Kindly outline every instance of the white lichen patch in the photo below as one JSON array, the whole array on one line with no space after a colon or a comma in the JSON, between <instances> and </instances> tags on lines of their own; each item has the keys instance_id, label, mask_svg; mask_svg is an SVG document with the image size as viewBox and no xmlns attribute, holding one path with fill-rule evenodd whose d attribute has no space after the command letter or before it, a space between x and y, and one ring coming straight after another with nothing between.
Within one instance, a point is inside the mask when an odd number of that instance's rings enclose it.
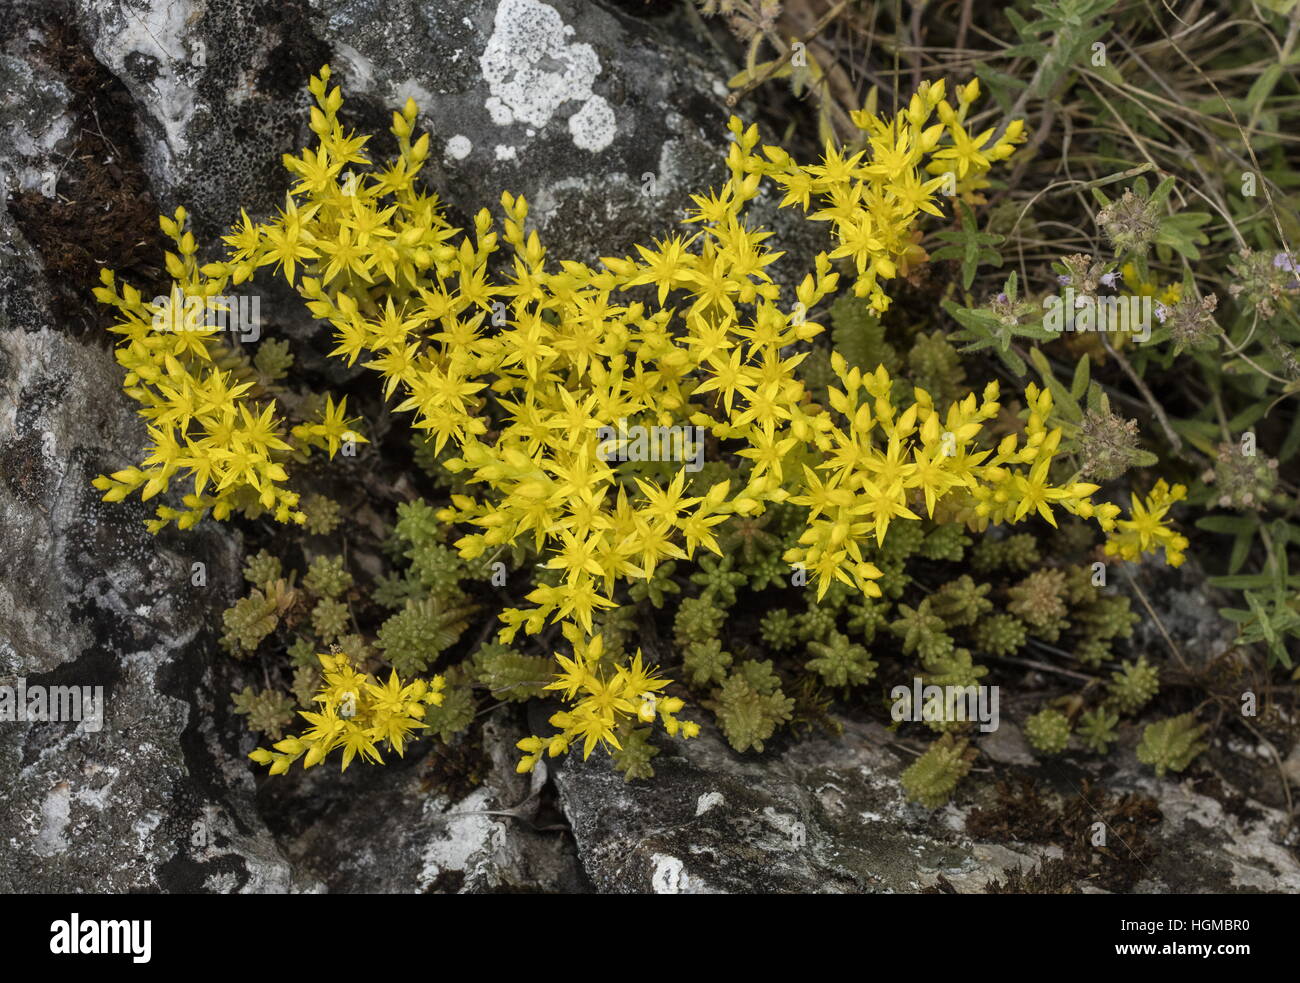
<instances>
[{"instance_id":1,"label":"white lichen patch","mask_svg":"<svg viewBox=\"0 0 1300 983\"><path fill-rule=\"evenodd\" d=\"M686 893L688 889L689 879L680 860L674 857L660 854L654 854L651 859L654 867L651 877L651 882L654 892L658 894L675 894Z\"/></svg>"},{"instance_id":2,"label":"white lichen patch","mask_svg":"<svg viewBox=\"0 0 1300 983\"><path fill-rule=\"evenodd\" d=\"M703 815L713 808L723 805L725 801L724 796L719 792L713 791L699 795L697 800L695 816L698 817Z\"/></svg>"},{"instance_id":3,"label":"white lichen patch","mask_svg":"<svg viewBox=\"0 0 1300 983\"><path fill-rule=\"evenodd\" d=\"M468 138L461 134L457 134L450 138L445 145L445 151L447 156L456 160L463 160L468 156L472 149L472 143Z\"/></svg>"},{"instance_id":4,"label":"white lichen patch","mask_svg":"<svg viewBox=\"0 0 1300 983\"><path fill-rule=\"evenodd\" d=\"M365 92L371 91L374 87L376 71L373 61L353 47L343 42L336 42L334 57L339 69L346 80L349 89Z\"/></svg>"},{"instance_id":5,"label":"white lichen patch","mask_svg":"<svg viewBox=\"0 0 1300 983\"><path fill-rule=\"evenodd\" d=\"M423 851L421 869L417 877L421 891L426 890L434 884L440 874L446 871L468 872L477 864L487 860L504 845L505 827L500 821L485 813L492 793L486 788L478 788L457 805L453 814L447 816L441 835L430 838Z\"/></svg>"},{"instance_id":6,"label":"white lichen patch","mask_svg":"<svg viewBox=\"0 0 1300 983\"><path fill-rule=\"evenodd\" d=\"M233 872L226 871L211 874L206 877L204 883L205 891L217 894L233 894L239 887L238 879Z\"/></svg>"},{"instance_id":7,"label":"white lichen patch","mask_svg":"<svg viewBox=\"0 0 1300 983\"><path fill-rule=\"evenodd\" d=\"M133 53L151 58L158 73L148 84L157 95L147 103L152 113L165 132L165 144L169 155L181 152L186 146L185 129L195 112L196 98L190 80L193 67L208 57L218 57L219 53L193 47L190 43L191 27L202 18L202 7L191 0L147 0L147 2L121 7L127 13L112 22L111 47L102 43L96 47L96 54L118 78L127 74L127 57Z\"/></svg>"},{"instance_id":8,"label":"white lichen patch","mask_svg":"<svg viewBox=\"0 0 1300 983\"><path fill-rule=\"evenodd\" d=\"M604 98L595 94L567 121L575 146L591 152L599 152L608 146L612 141L616 132L616 121L613 111Z\"/></svg>"},{"instance_id":9,"label":"white lichen patch","mask_svg":"<svg viewBox=\"0 0 1300 983\"><path fill-rule=\"evenodd\" d=\"M772 805L763 809L763 818L788 840L789 849L797 850L801 849L807 844L807 829L804 823L793 816L778 812Z\"/></svg>"},{"instance_id":10,"label":"white lichen patch","mask_svg":"<svg viewBox=\"0 0 1300 983\"><path fill-rule=\"evenodd\" d=\"M495 96L491 96L486 101L485 105L493 122L500 126L510 125L514 120L514 116L510 108Z\"/></svg>"},{"instance_id":11,"label":"white lichen patch","mask_svg":"<svg viewBox=\"0 0 1300 983\"><path fill-rule=\"evenodd\" d=\"M65 834L71 818L70 814L72 797L69 783L60 781L47 795L41 804L41 823L32 849L35 854L42 857L51 857L66 851L69 846Z\"/></svg>"},{"instance_id":12,"label":"white lichen patch","mask_svg":"<svg viewBox=\"0 0 1300 983\"><path fill-rule=\"evenodd\" d=\"M573 30L553 7L538 0L501 0L494 17L494 30L479 60L490 94L484 105L496 125L524 124L536 130L544 128L561 107L574 102L581 104L568 122L571 134L577 147L594 152L607 148L616 133L616 120L607 102L591 89L602 68L598 57L591 45L570 40Z\"/></svg>"},{"instance_id":13,"label":"white lichen patch","mask_svg":"<svg viewBox=\"0 0 1300 983\"><path fill-rule=\"evenodd\" d=\"M393 87L393 103L394 107L404 106L408 98L414 99L420 112L428 112L435 104L435 98L431 92L414 79L408 79Z\"/></svg>"}]
</instances>

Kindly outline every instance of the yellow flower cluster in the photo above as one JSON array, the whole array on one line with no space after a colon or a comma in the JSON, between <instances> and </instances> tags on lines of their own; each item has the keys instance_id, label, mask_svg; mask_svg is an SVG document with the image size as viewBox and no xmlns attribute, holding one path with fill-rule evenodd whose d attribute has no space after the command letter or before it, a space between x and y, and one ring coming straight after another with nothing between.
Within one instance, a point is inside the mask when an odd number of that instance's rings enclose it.
<instances>
[{"instance_id":1,"label":"yellow flower cluster","mask_svg":"<svg viewBox=\"0 0 1300 983\"><path fill-rule=\"evenodd\" d=\"M660 694L670 681L644 669L640 649L628 665L608 665L602 635L598 633L589 639L571 622L566 622L562 628L573 647L573 657L556 656L561 670L547 689L560 691L573 706L570 710L555 713L548 721L560 731L548 739L532 736L518 742L518 747L525 752L517 767L518 772L531 772L544 752L554 757L567 752L572 744L582 742L585 759L600 744L621 748L618 737L619 728L660 721L670 736L695 737L699 731L698 723L678 720L675 716L685 705L681 699Z\"/></svg>"},{"instance_id":2,"label":"yellow flower cluster","mask_svg":"<svg viewBox=\"0 0 1300 983\"><path fill-rule=\"evenodd\" d=\"M872 596L881 595L875 581L882 573L863 556L863 547L883 541L891 520L921 518L911 509L924 507L928 517L965 523L978 530L992 523L1016 523L1035 513L1056 526L1052 505L1111 529L1119 507L1109 504L1093 505L1090 496L1099 486L1080 482L1054 485L1048 475L1062 436L1060 428L1046 428L1053 396L1031 383L1025 393L1029 413L1022 441L1016 433L1005 436L994 449L980 449L984 423L999 414L998 385L990 382L980 400L972 393L941 412L925 389L913 388L914 403L901 413L891 400L893 382L882 365L872 374L849 368L836 352L831 364L844 389L829 389L830 405L840 419L822 413L812 420L812 443L822 458L815 468L803 465L802 489L787 498L783 489L771 489L770 500L783 500L809 509L808 527L796 548L785 554L785 561L800 564L817 575L819 598L836 578Z\"/></svg>"},{"instance_id":3,"label":"yellow flower cluster","mask_svg":"<svg viewBox=\"0 0 1300 983\"><path fill-rule=\"evenodd\" d=\"M197 246L191 233L183 230L187 213L179 207L173 218L161 217L160 226L178 248L166 254L166 265L175 282L169 296L160 303L147 302L129 283L119 289L112 271L103 269L95 297L118 310L118 323L109 330L121 337L114 354L126 371L124 390L143 407L138 411L147 420L149 441L142 464L97 477L93 483L107 501L121 501L137 490L145 501L168 489L179 471L193 480L192 491L182 496L183 509L161 504L147 526L155 533L174 520L181 529L189 528L209 513L223 521L234 511L270 510L278 521L305 521L297 509L298 495L283 486L288 476L283 464L293 454L303 459L311 447L327 449L332 458L345 434L361 443L355 420L346 419L345 399L336 404L329 398L321 421L297 425L287 436L274 399L259 403L251 392L255 382L238 379L233 368L222 369L231 355L209 313L228 310L221 298L230 279L222 263L199 267L195 258Z\"/></svg>"},{"instance_id":4,"label":"yellow flower cluster","mask_svg":"<svg viewBox=\"0 0 1300 983\"><path fill-rule=\"evenodd\" d=\"M301 734L276 742L273 750L258 748L248 756L258 763L270 766L270 774L283 774L301 757L305 768L319 764L334 750L342 748L342 770L346 769L356 755L367 761L381 763L380 747L384 745L401 756L413 731L426 727L423 720L428 705L440 706L443 701L444 678L439 675L428 681L418 679L404 684L394 670L386 683L380 683L372 676L357 669L345 653L319 655L323 679L314 701L320 705L319 711L298 711L311 726Z\"/></svg>"},{"instance_id":5,"label":"yellow flower cluster","mask_svg":"<svg viewBox=\"0 0 1300 983\"><path fill-rule=\"evenodd\" d=\"M1141 554L1164 549L1166 562L1175 568L1182 564L1189 541L1169 527L1167 515L1173 504L1185 498L1188 490L1181 483L1170 487L1164 479L1159 479L1143 502L1135 496L1131 508L1131 519L1120 519L1104 545L1106 555L1116 555L1125 560L1136 560Z\"/></svg>"},{"instance_id":6,"label":"yellow flower cluster","mask_svg":"<svg viewBox=\"0 0 1300 983\"><path fill-rule=\"evenodd\" d=\"M660 563L720 549L714 530L725 520L786 501L807 510L807 530L785 559L815 572L820 596L837 580L879 595L871 555L895 520L918 520L918 511L978 528L1062 509L1112 528L1118 508L1090 502L1097 486L1049 479L1062 433L1046 426L1052 396L1030 385L1026 429L983 447L984 424L999 411L997 384L942 407L926 391L899 386L882 367L866 373L836 357L828 407L817 404L794 372L822 327L810 315L838 286L837 262L854 271L854 291L879 311L889 307L883 284L926 257L916 244L920 213L939 214L939 191L975 195L992 163L1008 156L1024 135L1018 121L1001 136L968 134L963 123L978 86L964 85L951 105L942 82L924 85L896 118L857 113L864 148L850 155L828 145L819 164L800 164L778 147L758 147L758 128L730 120L729 178L719 190L694 197L687 230L593 267L574 261L549 262L523 198L503 193L500 228L484 208L467 234L447 224L436 198L414 186L428 155L428 135L412 140L414 101L392 116L399 156L382 169L363 170L365 138L345 133L337 117L343 98L326 68L311 83L316 146L284 161L297 180L279 217L261 225L247 219L226 239L232 254L209 274L238 284L273 263L334 332L335 355L379 373L384 391L450 458L445 464L483 492L454 495L439 518L471 529L455 545L472 560L517 543L535 548L551 571L526 598L532 607L501 612L503 641L561 620L575 656L563 658L557 686L572 706L552 720L560 734L523 742L528 768L544 753L617 742L618 729L634 717L691 736L696 726L675 721L681 702L658 695L667 682L632 663L612 666L593 627L593 614L613 606L617 582L651 578ZM832 248L819 253L789 302L766 269L782 255L764 247L770 233L746 223L743 213L767 179L784 190L783 206L798 206L831 228ZM614 426L700 428L713 452L751 461L743 486L724 481L688 489L685 466L655 469L625 456L606 433ZM334 734L338 721L320 715L321 734Z\"/></svg>"},{"instance_id":7,"label":"yellow flower cluster","mask_svg":"<svg viewBox=\"0 0 1300 983\"><path fill-rule=\"evenodd\" d=\"M890 120L863 109L850 115L863 132L866 146L850 155L827 142L821 164L801 165L779 147L763 147L763 161L750 153L757 138L756 126L742 134L738 120L732 119L732 133L737 137L729 158L738 205L753 196L760 176L768 176L786 191L782 206L799 204L812 220L830 222L837 246L828 257L851 260L857 276L852 290L878 311L887 310L890 301L880 283L926 259L913 226L922 211L938 217L943 214L935 202L935 194L971 196L989 184L984 178L993 163L1009 157L1024 138L1023 120L1013 121L996 141L992 128L973 136L963 127L969 108L980 93L977 79L958 89L956 106L945 100L946 84L923 82L906 109ZM811 211L814 196L822 207Z\"/></svg>"}]
</instances>

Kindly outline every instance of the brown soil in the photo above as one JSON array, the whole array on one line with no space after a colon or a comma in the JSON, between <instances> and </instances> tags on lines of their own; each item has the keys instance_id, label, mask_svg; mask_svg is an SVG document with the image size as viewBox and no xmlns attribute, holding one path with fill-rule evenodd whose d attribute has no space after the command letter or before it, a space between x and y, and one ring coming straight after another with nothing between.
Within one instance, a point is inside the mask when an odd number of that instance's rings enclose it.
<instances>
[{"instance_id":1,"label":"brown soil","mask_svg":"<svg viewBox=\"0 0 1300 983\"><path fill-rule=\"evenodd\" d=\"M103 267L109 266L149 295L164 290L167 282L163 264L163 241L157 222L159 213L140 162L129 93L97 60L68 19L50 19L46 43L35 46L35 54L60 73L74 95L73 145L59 170L53 200L30 190L9 199L8 208L26 239L42 254L56 317L67 331L109 339L110 311L92 297Z\"/></svg>"},{"instance_id":2,"label":"brown soil","mask_svg":"<svg viewBox=\"0 0 1300 983\"><path fill-rule=\"evenodd\" d=\"M1163 818L1153 799L1135 794L1117 796L1084 782L1079 794L1060 804L1039 792L1037 785L1026 778L998 783L996 801L992 806L973 810L966 819L966 832L975 838L994 841L1057 844L1063 849L1064 858L1042 861L1034 870L1010 870L1005 881L992 880L985 886L988 893L1066 893L1065 887L1084 881L1109 892L1128 892L1148 871L1155 850L1147 835ZM1104 842L1098 837L1098 823L1103 824Z\"/></svg>"}]
</instances>

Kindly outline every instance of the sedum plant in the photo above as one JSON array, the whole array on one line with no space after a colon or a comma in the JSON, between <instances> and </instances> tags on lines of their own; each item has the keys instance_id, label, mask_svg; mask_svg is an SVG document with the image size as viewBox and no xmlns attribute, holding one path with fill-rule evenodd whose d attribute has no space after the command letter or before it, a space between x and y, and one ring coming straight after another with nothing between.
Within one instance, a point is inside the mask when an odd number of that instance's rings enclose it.
<instances>
[{"instance_id":1,"label":"sedum plant","mask_svg":"<svg viewBox=\"0 0 1300 983\"><path fill-rule=\"evenodd\" d=\"M938 808L946 803L959 782L969 771L973 764L976 752L967 739L945 734L931 745L901 776L902 785L909 798L928 808Z\"/></svg>"},{"instance_id":2,"label":"sedum plant","mask_svg":"<svg viewBox=\"0 0 1300 983\"><path fill-rule=\"evenodd\" d=\"M1067 747L1070 735L1070 724L1066 715L1057 710L1048 708L1043 710L1027 719L1024 730L1026 738L1035 749L1049 755L1061 752Z\"/></svg>"},{"instance_id":3,"label":"sedum plant","mask_svg":"<svg viewBox=\"0 0 1300 983\"><path fill-rule=\"evenodd\" d=\"M197 245L191 233L183 230L187 212L178 207L173 218L161 217L161 230L173 240L178 251L167 253L166 264L175 282L168 298L150 304L129 284L118 285L111 270L104 268L96 298L117 309L118 323L109 330L121 337L114 354L126 371L124 391L141 405L140 415L148 421L148 450L141 463L94 479L106 501L120 501L136 492L146 501L168 489L181 476L191 485L181 499L182 508L162 503L147 524L154 533L173 522L185 530L209 514L220 520L238 511L254 517L268 510L278 522L307 523L297 493L287 488L286 462L306 459L314 448L334 456L345 441L364 442L356 420L347 417L346 400L328 397L319 418L288 428L275 399L254 400L255 382L219 336L220 326L209 322L210 309L227 310L220 299L229 283L241 281L222 264L197 265Z\"/></svg>"},{"instance_id":4,"label":"sedum plant","mask_svg":"<svg viewBox=\"0 0 1300 983\"><path fill-rule=\"evenodd\" d=\"M902 564L931 526L974 530L1068 513L1119 533L1125 554L1164 546L1172 563L1179 543L1168 530L1166 490L1129 520L1060 462L1061 428L1050 426L1054 395L1030 382L1020 431L995 433L1002 405L996 381L967 393L940 338L927 338L908 356L914 368L945 382L941 392L900 383L883 363L855 365L836 351L817 397L800 378L807 345L824 331L813 314L845 281L876 316L890 309L889 282L926 258L914 236L923 214L938 215L941 188L976 202L989 170L1023 139L1021 123L971 136L963 123L978 86L963 86L950 103L944 82L924 83L896 117L853 113L864 148L854 153L828 144L819 163L801 163L732 117L725 184L695 199L683 231L596 266L548 257L522 198L503 192L499 223L483 208L467 230L455 229L417 179L429 154L429 136L414 137L415 102L392 116L398 156L376 167L366 154L367 137L346 132L338 116L343 99L326 66L311 82L313 147L283 161L296 180L279 215L257 224L246 215L227 237L226 259L200 266L182 215L162 221L180 251L167 262L177 282L168 311L189 296L212 297L272 266L334 334L333 356L369 370L397 413L407 413L457 487L433 519L460 530L453 556L469 569L506 553L530 555L543 568L523 606L500 611L502 644L560 622L566 642L551 689L568 705L550 718L555 734L522 740L522 770L575 746L615 748L644 773L651 756L636 752L650 723L690 737L699 726L676 718L683 705L640 654L606 642L620 584L658 594L656 572L666 565L722 552L719 537L780 507L793 517L794 534L778 558L815 582L817 599L898 597L907 581ZM107 275L99 299L118 307L127 386L153 424L143 465L96 481L109 499L160 494L182 472L195 482L182 510L161 506L151 528L265 508L279 521L304 522L286 464L317 447L332 455L357 432L342 403L328 399L319 420L285 430L275 403L219 370L220 350L204 333L156 335L149 322L159 311ZM794 708L769 664L702 648L690 655L694 678L718 685L711 700L736 746L759 748ZM767 271L780 256L744 214L766 181L831 235L790 297ZM395 597L405 608L386 623L376 643L407 674L427 672L448 617L430 600ZM613 425L696 429L742 467L713 462L702 471L642 460ZM704 644L716 632L711 611L732 601L743 577L723 560L702 565L695 579L705 593L682 603L676 623L684 644ZM889 625L938 672L954 672L947 622L926 601ZM812 665L832 685L868 679L872 664L856 643L823 634ZM979 616L980 599L961 583L946 592L938 609L955 625ZM326 723L313 719L315 740L281 753L315 763ZM326 603L315 626L323 636L341 633L340 611ZM432 578L451 553L407 557ZM935 534L934 556L955 555L960 537ZM374 748L356 737L347 756L375 759ZM283 758L256 751L257 760L282 772ZM809 611L804 642L826 619ZM881 613L863 609L855 617L882 627Z\"/></svg>"},{"instance_id":5,"label":"sedum plant","mask_svg":"<svg viewBox=\"0 0 1300 983\"><path fill-rule=\"evenodd\" d=\"M1205 732L1205 725L1199 724L1192 713L1186 713L1179 716L1165 719L1148 725L1144 730L1142 740L1137 750L1137 756L1140 761L1153 766L1158 776L1163 776L1168 771L1181 772L1201 753L1209 747L1201 738Z\"/></svg>"},{"instance_id":6,"label":"sedum plant","mask_svg":"<svg viewBox=\"0 0 1300 983\"><path fill-rule=\"evenodd\" d=\"M333 751L342 749L342 770L358 755L364 760L382 764L381 750L387 748L402 756L406 743L415 731L426 726L423 721L427 707L442 704L444 680L441 676L404 683L394 670L383 684L358 669L346 654L319 655L323 677L314 701L319 705L316 711L299 711L311 726L300 734L277 741L271 750L259 747L249 755L255 762L269 766L272 774L282 774L301 758L306 768L321 762Z\"/></svg>"}]
</instances>

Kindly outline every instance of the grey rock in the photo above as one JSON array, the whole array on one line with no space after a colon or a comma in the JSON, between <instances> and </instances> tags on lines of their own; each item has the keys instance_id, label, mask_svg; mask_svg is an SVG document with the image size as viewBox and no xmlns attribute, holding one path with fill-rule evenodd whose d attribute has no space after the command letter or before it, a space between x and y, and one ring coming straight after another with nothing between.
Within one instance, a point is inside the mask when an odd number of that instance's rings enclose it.
<instances>
[{"instance_id":1,"label":"grey rock","mask_svg":"<svg viewBox=\"0 0 1300 983\"><path fill-rule=\"evenodd\" d=\"M977 738L976 743L980 750L991 760L1005 764L1022 765L1033 765L1035 761L1033 752L1019 727L1011 721L1002 720L997 728Z\"/></svg>"},{"instance_id":2,"label":"grey rock","mask_svg":"<svg viewBox=\"0 0 1300 983\"><path fill-rule=\"evenodd\" d=\"M1135 792L1152 798L1165 819L1151 832L1150 851L1133 889L1140 893L1294 892L1300 888L1300 869L1282 812L1251 800L1232 813L1218 800L1176 777L1160 780L1140 771L1131 751L1112 776L1097 762L994 770L967 780L956 803L931 812L907 801L897 778L914 758L898 752L891 734L878 724L848 721L842 737L807 739L760 757L735 755L710 725L695 740L665 742L653 781L626 783L601 754L585 762L571 755L556 774L565 814L572 826L582 865L597 890L615 893L912 893L945 882L959 892L979 892L1017 866L1027 870L1062 853L1058 844L981 841L966 834L966 818L975 807L993 805L994 778L1027 775L1057 802L1081 793L1085 776L1113 795ZM1077 890L1097 890L1081 877Z\"/></svg>"},{"instance_id":3,"label":"grey rock","mask_svg":"<svg viewBox=\"0 0 1300 983\"><path fill-rule=\"evenodd\" d=\"M56 147L69 135L73 122L68 106L71 96L64 82L45 66L30 62L11 54L0 52L0 161L0 189L13 190L49 187L57 167Z\"/></svg>"},{"instance_id":4,"label":"grey rock","mask_svg":"<svg viewBox=\"0 0 1300 983\"><path fill-rule=\"evenodd\" d=\"M897 780L908 762L889 748L889 733L876 724L849 723L840 738L812 738L761 756L734 754L713 727L707 725L697 739L669 743L655 760L654 781L628 783L598 754L583 763L574 755L557 771L557 782L584 867L598 890L613 892L699 893L832 892L908 893L934 883L938 877L975 869L986 877L1027 856L1007 852L978 860L971 844L948 825L956 810L929 812L906 802Z\"/></svg>"},{"instance_id":5,"label":"grey rock","mask_svg":"<svg viewBox=\"0 0 1300 983\"><path fill-rule=\"evenodd\" d=\"M221 585L239 580L239 539L213 526L183 540L148 535L139 503L107 507L90 483L94 476L137 460L145 428L121 390L120 370L106 346L79 343L54 326L42 262L0 205L0 562L0 704L9 699L0 724L0 783L7 805L0 819L0 891L287 890L293 873L252 808L252 782L212 740L213 701L207 642ZM0 138L0 168L13 175L40 171L62 147L68 92L42 68L4 57L0 70L26 83L6 92ZM60 706L60 720L26 719L33 694L54 687L77 687L91 699ZM29 698L16 706L20 686ZM193 577L198 562L205 577Z\"/></svg>"},{"instance_id":6,"label":"grey rock","mask_svg":"<svg viewBox=\"0 0 1300 983\"><path fill-rule=\"evenodd\" d=\"M1134 890L1155 893L1209 893L1262 892L1294 894L1300 891L1300 863L1296 855L1297 838L1294 831L1288 832L1284 812L1249 799L1231 812L1218 798L1197 791L1193 780L1169 776L1161 780L1134 767L1115 782L1116 790L1141 792L1154 798L1164 818L1157 833L1159 850L1149 864L1148 874Z\"/></svg>"},{"instance_id":7,"label":"grey rock","mask_svg":"<svg viewBox=\"0 0 1300 983\"><path fill-rule=\"evenodd\" d=\"M336 763L270 780L262 787L258 804L297 871L332 891L395 893L581 892L588 885L562 824L546 818L542 797L546 767L527 777L516 774L514 743L525 735L516 713L490 715L481 732L459 735L447 753L423 741L413 746L405 760L392 760L383 767L354 766L341 776ZM468 792L448 785L448 775L430 772L431 759L444 753L468 756L467 765L482 772L482 783Z\"/></svg>"},{"instance_id":8,"label":"grey rock","mask_svg":"<svg viewBox=\"0 0 1300 983\"><path fill-rule=\"evenodd\" d=\"M0 819L0 891L198 891L280 893L288 891L583 890L586 881L560 831L533 829L537 800L512 766L518 722L487 727L488 782L453 801L421 776L432 748L423 741L408 761L385 768L318 769L307 775L263 780L260 795L246 754L254 742L229 712L232 668L212 637L219 610L241 586L240 541L226 526L209 522L184 534L149 535L142 523L149 510L137 501L106 506L89 483L94 475L126 466L138 452L143 428L120 389L119 370L109 353L46 328L12 324L0 331L0 685L103 687L103 722L0 721L0 783L7 805ZM520 818L487 814L531 802ZM192 584L193 563L204 563L205 586Z\"/></svg>"},{"instance_id":9,"label":"grey rock","mask_svg":"<svg viewBox=\"0 0 1300 983\"><path fill-rule=\"evenodd\" d=\"M204 5L188 0L76 0L80 23L98 58L125 84L135 102L145 165L164 207L187 206L204 241L239 217L240 207L263 216L282 203L288 181L279 159L308 141L306 79L328 60L345 91L344 117L360 132L376 134L372 150L391 153L391 112L414 97L434 149L425 176L462 223L483 207L495 208L503 190L525 195L532 204L532 220L554 256L588 261L629 252L633 244L674 232L694 193L703 192L725 180L725 85L714 55L699 38L665 35L649 23L580 0L449 0L292 0L273 3L239 0ZM794 257L821 233L787 210L778 211L769 191L754 205L757 220L778 227ZM773 267L777 279L795 283L805 273L793 259Z\"/></svg>"},{"instance_id":10,"label":"grey rock","mask_svg":"<svg viewBox=\"0 0 1300 983\"><path fill-rule=\"evenodd\" d=\"M12 323L0 336L0 685L102 688L102 721L0 721L0 782L8 802L0 822L0 891L283 890L292 884L291 870L253 810L250 776L223 766L228 757L211 739L212 695L207 653L217 585L238 579L239 542L227 533L204 529L182 542L148 535L140 506L105 506L89 483L94 474L123 467L140 442L142 425L126 405L111 355L46 328L32 331ZM193 563L206 565L207 588L191 584Z\"/></svg>"}]
</instances>

